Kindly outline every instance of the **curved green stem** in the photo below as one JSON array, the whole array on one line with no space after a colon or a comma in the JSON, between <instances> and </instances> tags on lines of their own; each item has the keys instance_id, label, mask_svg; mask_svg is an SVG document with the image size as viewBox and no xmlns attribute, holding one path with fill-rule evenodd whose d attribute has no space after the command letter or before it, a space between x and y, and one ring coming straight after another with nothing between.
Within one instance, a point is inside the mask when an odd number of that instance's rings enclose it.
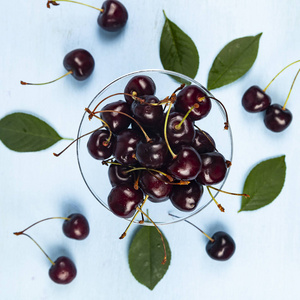
<instances>
[{"instance_id":1,"label":"curved green stem","mask_svg":"<svg viewBox=\"0 0 300 300\"><path fill-rule=\"evenodd\" d=\"M55 3L59 2L68 2L78 4L92 8L97 10L101 12L104 12L104 10L90 5L75 1L69 0L56 0L54 1L48 1L47 3L47 7L50 8L50 4L55 5L59 5Z\"/></svg>"},{"instance_id":2,"label":"curved green stem","mask_svg":"<svg viewBox=\"0 0 300 300\"><path fill-rule=\"evenodd\" d=\"M299 69L296 74L293 81L290 89L286 100L282 108L284 111L286 106L286 105L290 96L292 90L297 77L300 71L300 69Z\"/></svg>"},{"instance_id":3,"label":"curved green stem","mask_svg":"<svg viewBox=\"0 0 300 300\"><path fill-rule=\"evenodd\" d=\"M42 83L26 83L28 82L21 81L19 82L23 85L44 85L52 83L57 81L67 76L68 75L74 73L71 71L73 70L67 72L67 73L56 79L48 82Z\"/></svg>"}]
</instances>

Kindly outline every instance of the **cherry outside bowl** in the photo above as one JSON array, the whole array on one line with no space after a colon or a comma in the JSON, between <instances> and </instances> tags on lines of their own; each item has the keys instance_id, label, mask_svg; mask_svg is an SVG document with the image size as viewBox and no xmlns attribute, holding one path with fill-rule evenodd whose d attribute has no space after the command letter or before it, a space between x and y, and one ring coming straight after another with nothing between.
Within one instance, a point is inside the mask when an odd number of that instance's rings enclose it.
<instances>
[{"instance_id":1,"label":"cherry outside bowl","mask_svg":"<svg viewBox=\"0 0 300 300\"><path fill-rule=\"evenodd\" d=\"M92 100L87 107L91 110L103 99L108 96L117 93L122 93L126 85L131 78L138 75L145 75L151 77L156 85L156 96L161 100L173 93L180 85L173 77L177 77L186 82L197 85L207 95L212 96L212 94L196 81L184 75L172 71L160 70L142 70L126 74L116 79L103 88ZM107 197L111 189L111 187L108 176L108 166L102 165L101 161L96 160L88 153L87 146L89 135L82 138L77 141L77 159L82 176L88 188L99 203L109 210L107 202ZM228 130L224 130L225 115L221 105L212 99L212 107L210 113L204 118L195 122L196 125L211 135L215 142L217 150L224 156L226 160L232 161L233 147L232 134L230 126ZM184 212L180 211L173 206L170 200L158 203L147 201L143 207L143 211L148 211L150 217L157 225L170 224L186 219L200 212L213 201L204 186L204 193L195 210L188 212ZM93 118L90 122L87 111L85 112L80 123L78 133L78 137L92 131L101 126L100 120ZM108 98L98 109L111 102L121 100L125 100L123 95ZM222 188L228 176L229 168L223 181L214 186L218 188ZM141 219L140 213L134 223L138 223ZM169 213L179 216L179 218L174 219ZM151 222L145 222L144 225L151 225ZM218 192L214 193L215 198Z\"/></svg>"}]
</instances>

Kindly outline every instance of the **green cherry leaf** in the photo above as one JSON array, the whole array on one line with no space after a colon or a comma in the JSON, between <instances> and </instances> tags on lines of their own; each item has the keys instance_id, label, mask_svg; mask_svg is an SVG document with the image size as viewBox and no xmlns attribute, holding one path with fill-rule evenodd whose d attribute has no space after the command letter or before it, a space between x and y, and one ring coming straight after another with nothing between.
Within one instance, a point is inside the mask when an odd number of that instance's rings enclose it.
<instances>
[{"instance_id":1,"label":"green cherry leaf","mask_svg":"<svg viewBox=\"0 0 300 300\"><path fill-rule=\"evenodd\" d=\"M19 152L30 152L39 151L47 148L51 146L58 141L62 139L55 130L46 123L38 118L32 115L18 112L6 116L0 120L0 139L3 143L6 146L10 149Z\"/></svg>"},{"instance_id":2,"label":"green cherry leaf","mask_svg":"<svg viewBox=\"0 0 300 300\"><path fill-rule=\"evenodd\" d=\"M195 78L199 67L199 55L196 47L194 43L190 37L179 28L176 24L169 20L164 12L165 17L165 21L161 36L160 43L160 58L164 69L174 71L185 75L192 78ZM182 82L178 77L174 77L177 81Z\"/></svg>"},{"instance_id":3,"label":"green cherry leaf","mask_svg":"<svg viewBox=\"0 0 300 300\"><path fill-rule=\"evenodd\" d=\"M166 245L167 260L165 264L162 264L164 256L164 251L161 238L156 228L151 226L143 226L136 234L130 246L128 259L131 272L137 281L149 288L151 291L163 277L167 271L170 264L171 254L170 248L166 238L164 236L165 247Z\"/></svg>"},{"instance_id":4,"label":"green cherry leaf","mask_svg":"<svg viewBox=\"0 0 300 300\"><path fill-rule=\"evenodd\" d=\"M249 36L236 39L227 44L219 53L215 59L209 73L207 86L208 90L210 90L218 88L233 82L241 77L251 68L255 61L257 56L259 45L259 41L262 33L255 36Z\"/></svg>"},{"instance_id":5,"label":"green cherry leaf","mask_svg":"<svg viewBox=\"0 0 300 300\"><path fill-rule=\"evenodd\" d=\"M244 186L243 193L247 194L251 197L247 198L243 196L241 206L239 212L244 211L256 210L271 203L280 193L283 187L285 180L286 171L285 156L281 156L275 158L264 161L255 166L250 172L246 179Z\"/></svg>"}]
</instances>

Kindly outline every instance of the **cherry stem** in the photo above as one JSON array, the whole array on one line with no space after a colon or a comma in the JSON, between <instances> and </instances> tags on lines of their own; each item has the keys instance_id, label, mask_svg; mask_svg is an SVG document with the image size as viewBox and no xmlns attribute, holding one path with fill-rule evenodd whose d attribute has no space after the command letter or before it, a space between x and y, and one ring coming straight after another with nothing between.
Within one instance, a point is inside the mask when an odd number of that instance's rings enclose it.
<instances>
[{"instance_id":1,"label":"cherry stem","mask_svg":"<svg viewBox=\"0 0 300 300\"><path fill-rule=\"evenodd\" d=\"M59 5L55 2L67 2L83 5L97 10L101 12L104 12L104 10L90 5L75 1L69 0L57 0L53 1L48 1L47 3L47 7L50 8L50 4L55 5Z\"/></svg>"},{"instance_id":2,"label":"cherry stem","mask_svg":"<svg viewBox=\"0 0 300 300\"><path fill-rule=\"evenodd\" d=\"M291 63L282 69L271 81L266 87L263 91L265 92L274 80L285 70L289 67L299 62L300 62L300 60L296 60L298 61L295 61Z\"/></svg>"},{"instance_id":3,"label":"cherry stem","mask_svg":"<svg viewBox=\"0 0 300 300\"><path fill-rule=\"evenodd\" d=\"M212 242L214 242L214 239L212 238L203 231L201 229L191 222L185 219L184 221L191 225L197 229L203 234ZM179 218L179 217L170 213L168 214L173 217Z\"/></svg>"},{"instance_id":4,"label":"cherry stem","mask_svg":"<svg viewBox=\"0 0 300 300\"><path fill-rule=\"evenodd\" d=\"M110 159L104 160L102 161L102 165L104 165L108 166L108 164L110 164L122 166L122 164L117 162L113 161L113 158L108 158Z\"/></svg>"},{"instance_id":5,"label":"cherry stem","mask_svg":"<svg viewBox=\"0 0 300 300\"><path fill-rule=\"evenodd\" d=\"M150 222L154 225L160 235L162 242L164 250L164 257L162 263L163 264L165 264L167 260L167 257L165 244L163 236L157 225L155 223L149 216L138 207L136 209L140 212L146 217L147 217Z\"/></svg>"},{"instance_id":6,"label":"cherry stem","mask_svg":"<svg viewBox=\"0 0 300 300\"><path fill-rule=\"evenodd\" d=\"M158 176L150 171L150 169L148 169L149 173L152 175L157 179L162 182L167 183L165 184L178 185L189 185L190 183L190 181L185 181L181 180L178 182L167 182L158 177ZM175 180L172 178L171 176L172 180ZM160 171L157 172L160 173ZM166 175L169 176L171 175ZM169 177L168 178L169 180Z\"/></svg>"},{"instance_id":7,"label":"cherry stem","mask_svg":"<svg viewBox=\"0 0 300 300\"><path fill-rule=\"evenodd\" d=\"M73 144L80 139L100 129L104 127L105 126L102 126L98 128L79 137L71 142L69 145L60 152L57 154L58 153L53 153L53 155L57 157L61 155L64 152Z\"/></svg>"},{"instance_id":8,"label":"cherry stem","mask_svg":"<svg viewBox=\"0 0 300 300\"><path fill-rule=\"evenodd\" d=\"M34 223L28 227L23 230L19 232L14 232L15 235L18 235L25 234L23 233L32 227L42 222L53 219L57 219L70 220L70 218L62 217L49 217Z\"/></svg>"},{"instance_id":9,"label":"cherry stem","mask_svg":"<svg viewBox=\"0 0 300 300\"><path fill-rule=\"evenodd\" d=\"M143 99L139 98L135 95L133 94L137 92L133 92L132 94L126 93L116 93L108 96L100 101L95 107L89 117L90 120L93 117L96 110L104 101L112 97L120 95L123 95L132 97L132 99L141 102L139 103L143 103L146 101Z\"/></svg>"},{"instance_id":10,"label":"cherry stem","mask_svg":"<svg viewBox=\"0 0 300 300\"><path fill-rule=\"evenodd\" d=\"M218 203L214 196L212 194L210 190L210 186L206 186L209 193L211 197L214 201L217 206L220 210L222 212L226 211L225 210L222 206L222 205Z\"/></svg>"},{"instance_id":11,"label":"cherry stem","mask_svg":"<svg viewBox=\"0 0 300 300\"><path fill-rule=\"evenodd\" d=\"M227 130L228 130L229 126L229 120L226 108L225 107L222 102L214 97L207 97L214 100L220 104L223 109L223 110L225 114L226 121L224 123L224 129Z\"/></svg>"},{"instance_id":12,"label":"cherry stem","mask_svg":"<svg viewBox=\"0 0 300 300\"><path fill-rule=\"evenodd\" d=\"M172 105L173 104L169 103L169 107L167 112L166 114L164 126L164 136L166 144L174 160L177 156L172 150L168 141L167 134L167 123L169 116Z\"/></svg>"},{"instance_id":13,"label":"cherry stem","mask_svg":"<svg viewBox=\"0 0 300 300\"><path fill-rule=\"evenodd\" d=\"M286 106L286 105L290 96L292 90L297 77L300 71L300 69L299 69L296 74L293 81L290 89L286 100L282 108L284 111Z\"/></svg>"},{"instance_id":14,"label":"cherry stem","mask_svg":"<svg viewBox=\"0 0 300 300\"><path fill-rule=\"evenodd\" d=\"M102 110L94 112L91 112L88 108L84 109L89 113L97 117L95 114L100 113L98 114L108 112L115 113L119 113L128 117L134 121L139 127L143 133L147 142L151 141L151 140L141 125L131 116L125 113L120 111L110 110Z\"/></svg>"},{"instance_id":15,"label":"cherry stem","mask_svg":"<svg viewBox=\"0 0 300 300\"><path fill-rule=\"evenodd\" d=\"M164 176L168 178L171 183L174 179L169 175L159 170L146 168L147 167L139 167L137 168L133 168L124 172L125 173L129 173L133 171L141 170L145 170L159 173Z\"/></svg>"},{"instance_id":16,"label":"cherry stem","mask_svg":"<svg viewBox=\"0 0 300 300\"><path fill-rule=\"evenodd\" d=\"M216 188L212 186L207 186L210 188L223 193L231 195L239 196L243 196L247 198L251 197L247 194L243 193L244 194L236 193L235 193L224 191L220 189Z\"/></svg>"},{"instance_id":17,"label":"cherry stem","mask_svg":"<svg viewBox=\"0 0 300 300\"><path fill-rule=\"evenodd\" d=\"M54 80L48 82L42 83L29 83L22 81L19 82L23 85L44 85L52 83L57 81L67 76L68 75L73 73L73 71L71 70L62 76Z\"/></svg>"},{"instance_id":18,"label":"cherry stem","mask_svg":"<svg viewBox=\"0 0 300 300\"><path fill-rule=\"evenodd\" d=\"M44 254L48 259L53 266L56 264L51 259L41 247L31 236L25 233L21 233L31 239L39 248Z\"/></svg>"},{"instance_id":19,"label":"cherry stem","mask_svg":"<svg viewBox=\"0 0 300 300\"><path fill-rule=\"evenodd\" d=\"M218 152L219 152L216 148L210 137L200 128L195 124L194 125L200 132L201 130L202 135L203 133L204 135L208 140L214 148L215 151Z\"/></svg>"},{"instance_id":20,"label":"cherry stem","mask_svg":"<svg viewBox=\"0 0 300 300\"><path fill-rule=\"evenodd\" d=\"M132 224L139 213L139 211L137 211L131 220L129 224L122 235L118 238L121 239L125 238L126 235L128 230ZM144 205L149 196L147 195L146 194L145 198L142 203L140 207L141 210Z\"/></svg>"},{"instance_id":21,"label":"cherry stem","mask_svg":"<svg viewBox=\"0 0 300 300\"><path fill-rule=\"evenodd\" d=\"M199 104L195 103L188 111L179 124L175 125L175 129L177 130L181 130L180 129L183 123L194 108L199 108Z\"/></svg>"}]
</instances>

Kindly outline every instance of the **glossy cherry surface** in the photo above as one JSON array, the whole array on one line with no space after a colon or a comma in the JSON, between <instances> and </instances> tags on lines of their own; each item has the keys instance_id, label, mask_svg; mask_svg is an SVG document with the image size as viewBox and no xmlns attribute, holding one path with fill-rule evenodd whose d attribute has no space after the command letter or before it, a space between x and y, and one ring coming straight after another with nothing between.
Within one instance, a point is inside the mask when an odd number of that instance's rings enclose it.
<instances>
[{"instance_id":1,"label":"glossy cherry surface","mask_svg":"<svg viewBox=\"0 0 300 300\"><path fill-rule=\"evenodd\" d=\"M111 211L116 215L120 217L127 218L132 217L136 210L137 205L142 202L143 198L143 193L140 189L136 190L132 185L126 184L122 184L114 187L111 191L108 196L108 205Z\"/></svg>"},{"instance_id":2,"label":"glossy cherry surface","mask_svg":"<svg viewBox=\"0 0 300 300\"><path fill-rule=\"evenodd\" d=\"M89 138L87 145L88 151L92 157L99 160L103 160L108 158L113 154L114 137L112 136L110 141L108 143L107 141L109 137L109 131L102 129L98 129L100 130L95 131Z\"/></svg>"},{"instance_id":3,"label":"glossy cherry surface","mask_svg":"<svg viewBox=\"0 0 300 300\"><path fill-rule=\"evenodd\" d=\"M68 216L69 220L65 220L63 224L63 231L66 236L70 238L78 240L82 240L86 238L89 234L90 230L88 221L87 220L82 214L76 213Z\"/></svg>"},{"instance_id":4,"label":"glossy cherry surface","mask_svg":"<svg viewBox=\"0 0 300 300\"><path fill-rule=\"evenodd\" d=\"M73 281L77 274L76 266L75 265L72 260L65 256L61 256L60 258L59 256L49 270L49 275L52 280L56 283L61 284L67 284Z\"/></svg>"},{"instance_id":5,"label":"glossy cherry surface","mask_svg":"<svg viewBox=\"0 0 300 300\"><path fill-rule=\"evenodd\" d=\"M103 12L100 13L97 20L99 26L103 29L110 32L114 32L118 31L124 27L127 22L128 18L128 14L127 10L124 5L120 2L116 0L106 0L108 1L104 1L102 6Z\"/></svg>"},{"instance_id":6,"label":"glossy cherry surface","mask_svg":"<svg viewBox=\"0 0 300 300\"><path fill-rule=\"evenodd\" d=\"M154 95L156 90L156 87L154 82L149 76L141 75L137 75L130 79L126 86L124 90L124 93L131 94L136 93L136 96L141 97L139 96L150 95ZM126 102L127 101L130 105L134 101L131 96L125 95Z\"/></svg>"},{"instance_id":7,"label":"glossy cherry surface","mask_svg":"<svg viewBox=\"0 0 300 300\"><path fill-rule=\"evenodd\" d=\"M202 161L200 156L197 151L193 148L188 146L183 146L177 156L171 163L168 168L168 173L172 175L175 179L182 180L194 180L198 175L201 170L202 166Z\"/></svg>"},{"instance_id":8,"label":"glossy cherry surface","mask_svg":"<svg viewBox=\"0 0 300 300\"><path fill-rule=\"evenodd\" d=\"M178 209L182 211L190 211L194 210L197 206L202 196L203 192L203 186L194 180L195 181L191 181L188 185L174 185L172 189L172 191L170 195L170 199L173 205Z\"/></svg>"},{"instance_id":9,"label":"glossy cherry surface","mask_svg":"<svg viewBox=\"0 0 300 300\"><path fill-rule=\"evenodd\" d=\"M178 93L177 98L175 102L175 110L184 114L186 114L196 103L200 106L192 110L188 117L193 121L202 119L207 116L211 109L211 100L207 96L198 86L194 85L189 85L184 88Z\"/></svg>"},{"instance_id":10,"label":"glossy cherry surface","mask_svg":"<svg viewBox=\"0 0 300 300\"><path fill-rule=\"evenodd\" d=\"M192 145L197 151L199 153L213 152L215 149L215 142L213 138L205 131L196 130L195 134L195 138L193 143Z\"/></svg>"},{"instance_id":11,"label":"glossy cherry surface","mask_svg":"<svg viewBox=\"0 0 300 300\"><path fill-rule=\"evenodd\" d=\"M235 251L236 246L234 241L230 235L222 231L220 231L215 233L212 237L213 241L215 242L209 241L206 246L206 251L207 253L212 259L220 261L225 261L231 258Z\"/></svg>"},{"instance_id":12,"label":"glossy cherry surface","mask_svg":"<svg viewBox=\"0 0 300 300\"><path fill-rule=\"evenodd\" d=\"M204 153L200 155L202 160L202 168L200 171L199 175L197 177L197 181L202 184L205 185L211 185L216 184L222 181L225 177L227 170L227 166L226 161L222 154L221 154L217 152L210 152L208 153Z\"/></svg>"},{"instance_id":13,"label":"glossy cherry surface","mask_svg":"<svg viewBox=\"0 0 300 300\"><path fill-rule=\"evenodd\" d=\"M109 179L111 184L113 187L124 183L133 184L134 179L133 178L133 174L132 172L126 173L129 169L125 166L113 164L112 163L109 167L108 172Z\"/></svg>"},{"instance_id":14,"label":"glossy cherry surface","mask_svg":"<svg viewBox=\"0 0 300 300\"><path fill-rule=\"evenodd\" d=\"M92 73L94 69L95 63L95 62L92 56L87 50L81 49L75 49L67 54L64 59L63 62L64 67L69 71L72 71L71 75L76 79L80 81L82 81L88 78Z\"/></svg>"},{"instance_id":15,"label":"glossy cherry surface","mask_svg":"<svg viewBox=\"0 0 300 300\"><path fill-rule=\"evenodd\" d=\"M246 111L254 113L254 112L258 112L263 111L267 109L271 103L271 99L262 89L257 86L251 86L244 94L242 98L242 105Z\"/></svg>"},{"instance_id":16,"label":"glossy cherry surface","mask_svg":"<svg viewBox=\"0 0 300 300\"><path fill-rule=\"evenodd\" d=\"M128 128L129 124L130 126L131 120L127 115L132 116L131 115L131 111L130 106L126 101L120 100L119 101L115 101L108 104L104 106L101 110L110 110L114 112L102 112L100 116L109 126L110 130L114 133L118 133L123 130ZM128 115L123 114L124 113Z\"/></svg>"},{"instance_id":17,"label":"glossy cherry surface","mask_svg":"<svg viewBox=\"0 0 300 300\"><path fill-rule=\"evenodd\" d=\"M292 114L287 108L283 109L282 105L277 104L273 104L267 108L264 119L265 124L268 129L274 132L280 132L286 129L290 124L292 120Z\"/></svg>"}]
</instances>

